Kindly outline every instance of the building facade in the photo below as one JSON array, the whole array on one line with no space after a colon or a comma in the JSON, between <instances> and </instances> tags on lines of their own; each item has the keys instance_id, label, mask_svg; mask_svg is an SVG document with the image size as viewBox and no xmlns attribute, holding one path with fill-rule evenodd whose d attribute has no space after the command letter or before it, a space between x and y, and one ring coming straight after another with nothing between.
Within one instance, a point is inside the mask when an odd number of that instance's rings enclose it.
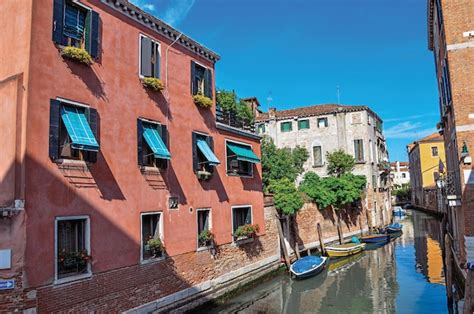
<instances>
[{"instance_id":1,"label":"building facade","mask_svg":"<svg viewBox=\"0 0 474 314\"><path fill-rule=\"evenodd\" d=\"M267 113L263 113L257 116L257 127L259 134L269 136L278 148L292 148L298 146L306 148L310 157L304 165L305 172L312 171L323 177L327 176L327 164L326 157L327 153L341 149L355 158L356 162L354 174L366 176L368 184L366 197L364 206L370 214L372 226L380 225L389 221L391 212L391 204L388 156L388 151L382 129L382 121L368 106L351 106L331 104L326 104L279 111L273 108Z\"/></svg>"},{"instance_id":2,"label":"building facade","mask_svg":"<svg viewBox=\"0 0 474 314\"><path fill-rule=\"evenodd\" d=\"M471 85L474 80L474 19L474 3L469 0L429 0L428 5L428 35L429 49L433 51L439 94L439 104L441 119L439 124L444 136L447 164L446 193L448 197L448 211L450 232L454 239L455 249L462 261L466 261L466 254L470 256L469 260L474 262L474 251L468 250L465 241L474 242L474 221L471 213L474 206L474 174L472 160L472 155L474 151L474 90Z\"/></svg>"},{"instance_id":3,"label":"building facade","mask_svg":"<svg viewBox=\"0 0 474 314\"><path fill-rule=\"evenodd\" d=\"M392 162L390 163L391 171L391 175L393 187L396 189L409 184L410 182L409 164L408 162L404 162L396 161L397 162Z\"/></svg>"},{"instance_id":4,"label":"building facade","mask_svg":"<svg viewBox=\"0 0 474 314\"><path fill-rule=\"evenodd\" d=\"M440 201L441 196L440 183L445 175L446 158L443 137L438 133L434 133L426 137L409 145L408 146L410 177L412 201L412 205L429 210L443 212L444 210Z\"/></svg>"},{"instance_id":5,"label":"building facade","mask_svg":"<svg viewBox=\"0 0 474 314\"><path fill-rule=\"evenodd\" d=\"M260 138L255 134L216 122L215 109L214 67L219 58L217 54L127 1L95 0L5 0L0 2L0 29L4 30L0 40L0 116L2 153L0 159L0 281L8 281L7 290L0 291L0 312L34 309L40 312L73 311L122 311L147 305L147 310L156 310L181 300L209 294L233 279L257 272L263 272L279 260L278 239L271 236L264 214L260 159ZM239 226L252 225L256 232L244 234ZM204 97L212 104L209 109L195 103Z\"/></svg>"}]
</instances>

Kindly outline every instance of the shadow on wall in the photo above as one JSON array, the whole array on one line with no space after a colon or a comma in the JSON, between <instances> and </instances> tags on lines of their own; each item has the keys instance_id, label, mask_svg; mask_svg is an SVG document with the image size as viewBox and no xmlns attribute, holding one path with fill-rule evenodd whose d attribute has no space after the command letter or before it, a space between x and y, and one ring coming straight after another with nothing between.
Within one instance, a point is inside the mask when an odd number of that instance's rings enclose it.
<instances>
[{"instance_id":1,"label":"shadow on wall","mask_svg":"<svg viewBox=\"0 0 474 314\"><path fill-rule=\"evenodd\" d=\"M63 58L63 62L66 63L72 74L76 76L81 79L86 86L91 92L94 96L103 100L107 100L106 94L104 88L104 83L97 74L94 70L93 67L80 64L78 62L70 60L66 58Z\"/></svg>"},{"instance_id":2,"label":"shadow on wall","mask_svg":"<svg viewBox=\"0 0 474 314\"><path fill-rule=\"evenodd\" d=\"M93 204L83 196L88 194L87 189L76 188L63 177L61 172L50 171L32 158L26 157L26 173L35 173L34 177L28 178L28 192L26 202L27 221L26 264L23 271L30 286L23 291L19 290L16 297L22 297L30 289L37 289L36 307L38 312L52 312L64 310L77 311L87 309L87 311L120 311L149 302L191 286L176 270L174 258L168 257L163 260L144 265L140 264L140 234L133 239L120 227ZM63 286L59 289L52 285L54 266L54 221L58 212L63 216L88 215L90 219L91 248L93 280L74 282ZM98 186L102 186L102 192L112 199L123 199L111 172L108 166L106 171L94 176ZM102 159L96 166L102 169L106 161ZM137 211L136 224L139 224L140 217ZM54 206L55 212L48 210L49 206ZM143 289L146 293L137 293L138 289ZM2 240L6 237L0 236L0 242L3 246ZM65 297L73 295L81 297L75 298ZM38 260L43 266L38 268ZM37 247L46 247L43 251ZM44 265L51 265L44 269Z\"/></svg>"},{"instance_id":3,"label":"shadow on wall","mask_svg":"<svg viewBox=\"0 0 474 314\"><path fill-rule=\"evenodd\" d=\"M224 186L224 185L219 174L217 170L215 170L210 180L209 181L205 181L199 180L199 182L203 189L207 191L211 190L215 190L219 199L220 202L225 202L229 200L229 198Z\"/></svg>"}]
</instances>

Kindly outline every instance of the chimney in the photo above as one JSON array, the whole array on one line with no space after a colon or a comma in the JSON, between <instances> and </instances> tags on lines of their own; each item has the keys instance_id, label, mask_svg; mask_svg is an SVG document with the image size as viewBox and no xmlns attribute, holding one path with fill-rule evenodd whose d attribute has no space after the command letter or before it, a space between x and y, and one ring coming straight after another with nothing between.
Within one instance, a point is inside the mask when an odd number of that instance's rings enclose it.
<instances>
[{"instance_id":1,"label":"chimney","mask_svg":"<svg viewBox=\"0 0 474 314\"><path fill-rule=\"evenodd\" d=\"M269 108L269 118L271 119L275 119L276 117L276 108L272 107L273 108Z\"/></svg>"}]
</instances>

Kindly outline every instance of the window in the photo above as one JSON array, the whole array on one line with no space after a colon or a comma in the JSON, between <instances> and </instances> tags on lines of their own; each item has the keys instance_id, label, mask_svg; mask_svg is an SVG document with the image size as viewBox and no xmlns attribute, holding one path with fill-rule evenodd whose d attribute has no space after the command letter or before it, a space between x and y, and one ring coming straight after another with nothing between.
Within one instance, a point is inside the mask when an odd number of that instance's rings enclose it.
<instances>
[{"instance_id":1,"label":"window","mask_svg":"<svg viewBox=\"0 0 474 314\"><path fill-rule=\"evenodd\" d=\"M198 239L198 247L206 247L211 245L212 236L210 232L212 226L211 225L210 209L198 209L197 211L198 235L197 233Z\"/></svg>"},{"instance_id":2,"label":"window","mask_svg":"<svg viewBox=\"0 0 474 314\"><path fill-rule=\"evenodd\" d=\"M323 128L328 127L328 119L326 118L318 118L317 121L318 128Z\"/></svg>"},{"instance_id":3,"label":"window","mask_svg":"<svg viewBox=\"0 0 474 314\"><path fill-rule=\"evenodd\" d=\"M376 175L373 175L372 178L372 182L373 188L377 188L378 186L378 181Z\"/></svg>"},{"instance_id":4,"label":"window","mask_svg":"<svg viewBox=\"0 0 474 314\"><path fill-rule=\"evenodd\" d=\"M67 159L71 159L82 160L90 162L96 162L99 149L99 145L97 141L98 129L98 115L96 110L81 104L75 104L61 100L51 99L50 104L50 119L49 142L49 155L52 160Z\"/></svg>"},{"instance_id":5,"label":"window","mask_svg":"<svg viewBox=\"0 0 474 314\"><path fill-rule=\"evenodd\" d=\"M299 130L304 129L308 129L310 128L309 119L304 119L306 120L298 120L298 128Z\"/></svg>"},{"instance_id":6,"label":"window","mask_svg":"<svg viewBox=\"0 0 474 314\"><path fill-rule=\"evenodd\" d=\"M431 147L432 156L434 157L438 157L438 147Z\"/></svg>"},{"instance_id":7,"label":"window","mask_svg":"<svg viewBox=\"0 0 474 314\"><path fill-rule=\"evenodd\" d=\"M56 273L55 280L61 280L66 278L74 280L91 275L90 261L89 224L89 218L86 216L79 216L77 217L58 217L55 222L56 242Z\"/></svg>"},{"instance_id":8,"label":"window","mask_svg":"<svg viewBox=\"0 0 474 314\"><path fill-rule=\"evenodd\" d=\"M354 157L357 163L358 162L363 162L364 160L363 139L358 139L356 140L354 140Z\"/></svg>"},{"instance_id":9,"label":"window","mask_svg":"<svg viewBox=\"0 0 474 314\"><path fill-rule=\"evenodd\" d=\"M162 169L166 169L168 164L168 160L172 158L167 146L168 140L167 126L152 121L141 119L137 119L137 136L138 158L138 163L140 166L151 167L156 167Z\"/></svg>"},{"instance_id":10,"label":"window","mask_svg":"<svg viewBox=\"0 0 474 314\"><path fill-rule=\"evenodd\" d=\"M262 123L258 125L258 133L261 134L265 133L265 125L266 124Z\"/></svg>"},{"instance_id":11,"label":"window","mask_svg":"<svg viewBox=\"0 0 474 314\"><path fill-rule=\"evenodd\" d=\"M160 78L160 64L161 60L160 53L160 46L158 42L154 41L146 36L140 35L140 77L149 77Z\"/></svg>"},{"instance_id":12,"label":"window","mask_svg":"<svg viewBox=\"0 0 474 314\"><path fill-rule=\"evenodd\" d=\"M322 147L320 146L313 146L313 166L318 167L316 166L321 166L323 165L322 152Z\"/></svg>"},{"instance_id":13,"label":"window","mask_svg":"<svg viewBox=\"0 0 474 314\"><path fill-rule=\"evenodd\" d=\"M143 213L141 216L141 235L142 249L141 247L142 255L141 253L142 261L146 260L163 257L164 252L163 251L161 224L161 213Z\"/></svg>"},{"instance_id":14,"label":"window","mask_svg":"<svg viewBox=\"0 0 474 314\"><path fill-rule=\"evenodd\" d=\"M227 141L226 144L227 168L227 175L246 176L253 176L253 164L261 162L260 160L255 154L252 150L250 145Z\"/></svg>"},{"instance_id":15,"label":"window","mask_svg":"<svg viewBox=\"0 0 474 314\"><path fill-rule=\"evenodd\" d=\"M203 95L212 99L213 97L212 74L211 70L200 65L193 61L191 61L191 87L192 95Z\"/></svg>"},{"instance_id":16,"label":"window","mask_svg":"<svg viewBox=\"0 0 474 314\"><path fill-rule=\"evenodd\" d=\"M286 122L281 122L280 124L281 132L288 132L292 131L292 122L290 121Z\"/></svg>"},{"instance_id":17,"label":"window","mask_svg":"<svg viewBox=\"0 0 474 314\"><path fill-rule=\"evenodd\" d=\"M406 178L406 174L404 173L402 173L402 178Z\"/></svg>"},{"instance_id":18,"label":"window","mask_svg":"<svg viewBox=\"0 0 474 314\"><path fill-rule=\"evenodd\" d=\"M213 138L207 135L194 132L192 134L192 138L193 166L193 171L195 172L202 171L210 173L214 172L214 167L220 164L220 162L215 155L213 151Z\"/></svg>"},{"instance_id":19,"label":"window","mask_svg":"<svg viewBox=\"0 0 474 314\"><path fill-rule=\"evenodd\" d=\"M252 224L252 211L250 206L241 206L237 207L233 207L232 209L233 223L233 234L235 234L236 230L240 227L245 225Z\"/></svg>"},{"instance_id":20,"label":"window","mask_svg":"<svg viewBox=\"0 0 474 314\"><path fill-rule=\"evenodd\" d=\"M53 19L53 41L57 44L63 46L71 46L86 49L93 58L99 57L99 14L80 4L69 0L54 0Z\"/></svg>"}]
</instances>

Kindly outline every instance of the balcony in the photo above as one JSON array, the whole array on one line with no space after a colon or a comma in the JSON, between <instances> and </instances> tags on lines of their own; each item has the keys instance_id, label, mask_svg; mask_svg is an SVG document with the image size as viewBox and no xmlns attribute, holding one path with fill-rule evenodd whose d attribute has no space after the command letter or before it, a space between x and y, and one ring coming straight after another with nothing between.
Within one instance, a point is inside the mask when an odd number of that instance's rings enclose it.
<instances>
[{"instance_id":1,"label":"balcony","mask_svg":"<svg viewBox=\"0 0 474 314\"><path fill-rule=\"evenodd\" d=\"M216 117L217 127L222 129L226 129L228 131L237 131L244 132L244 135L249 135L254 136L260 138L256 133L256 129L254 123L249 123L238 117L238 115L234 112L225 112L220 106L216 106Z\"/></svg>"}]
</instances>

